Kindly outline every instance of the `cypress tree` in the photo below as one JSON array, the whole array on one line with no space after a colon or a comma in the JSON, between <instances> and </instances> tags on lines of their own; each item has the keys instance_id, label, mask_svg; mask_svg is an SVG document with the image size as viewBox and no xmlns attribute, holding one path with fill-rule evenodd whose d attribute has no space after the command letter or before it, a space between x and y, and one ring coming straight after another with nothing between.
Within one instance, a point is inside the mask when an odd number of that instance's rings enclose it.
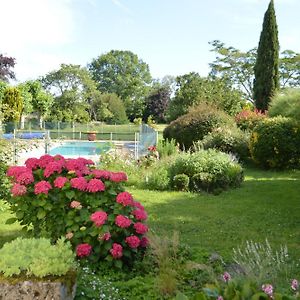
<instances>
[{"instance_id":1,"label":"cypress tree","mask_svg":"<svg viewBox=\"0 0 300 300\"><path fill-rule=\"evenodd\" d=\"M263 26L261 34L258 48L257 53L257 57L254 69L255 78L254 83L254 97L256 108L264 111L268 109L268 105L271 99L275 92L279 87L279 50L278 31L274 6L274 2L275 1L271 0L267 10L264 16Z\"/></svg>"}]
</instances>

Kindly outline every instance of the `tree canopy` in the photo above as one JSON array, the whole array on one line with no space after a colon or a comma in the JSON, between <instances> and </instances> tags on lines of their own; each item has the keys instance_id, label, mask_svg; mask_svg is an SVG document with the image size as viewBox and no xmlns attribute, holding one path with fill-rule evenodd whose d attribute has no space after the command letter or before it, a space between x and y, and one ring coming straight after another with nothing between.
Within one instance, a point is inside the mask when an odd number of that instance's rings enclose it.
<instances>
[{"instance_id":1,"label":"tree canopy","mask_svg":"<svg viewBox=\"0 0 300 300\"><path fill-rule=\"evenodd\" d=\"M11 57L4 56L3 54L0 54L0 81L3 81L8 82L10 78L11 79L15 79L15 74L13 70L12 69L14 68L15 64L15 58Z\"/></svg>"}]
</instances>

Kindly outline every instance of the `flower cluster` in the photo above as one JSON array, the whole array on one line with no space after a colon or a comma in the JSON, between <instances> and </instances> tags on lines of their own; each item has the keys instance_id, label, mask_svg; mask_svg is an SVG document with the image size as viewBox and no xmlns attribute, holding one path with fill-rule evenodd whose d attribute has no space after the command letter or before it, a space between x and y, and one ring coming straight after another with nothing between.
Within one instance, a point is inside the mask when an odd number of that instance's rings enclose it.
<instances>
[{"instance_id":1,"label":"flower cluster","mask_svg":"<svg viewBox=\"0 0 300 300\"><path fill-rule=\"evenodd\" d=\"M36 233L41 233L46 229L54 240L64 235L74 247L78 258L86 258L94 262L102 260L108 262L117 267L125 263L131 264L133 259L140 252L144 252L149 243L147 237L148 227L145 223L147 214L142 204L134 200L132 195L124 190L122 183L127 180L127 175L123 172L111 172L106 170L96 169L92 161L84 158L72 159L66 159L62 156L43 155L39 158L31 158L26 161L24 166L13 166L8 169L7 174L13 182L11 204L11 209L16 215L18 220L27 227L33 226Z\"/></svg>"}]
</instances>

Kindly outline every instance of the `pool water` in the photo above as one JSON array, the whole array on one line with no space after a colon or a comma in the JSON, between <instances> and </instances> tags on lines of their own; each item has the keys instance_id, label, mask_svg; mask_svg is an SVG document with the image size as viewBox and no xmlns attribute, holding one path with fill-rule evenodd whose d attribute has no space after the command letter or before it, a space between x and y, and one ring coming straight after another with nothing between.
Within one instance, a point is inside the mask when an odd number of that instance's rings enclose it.
<instances>
[{"instance_id":1,"label":"pool water","mask_svg":"<svg viewBox=\"0 0 300 300\"><path fill-rule=\"evenodd\" d=\"M49 154L51 155L55 155L59 154L65 156L83 156L98 155L102 153L107 152L111 147L109 143L105 142L83 142L78 141L74 142L66 142L50 150Z\"/></svg>"}]
</instances>

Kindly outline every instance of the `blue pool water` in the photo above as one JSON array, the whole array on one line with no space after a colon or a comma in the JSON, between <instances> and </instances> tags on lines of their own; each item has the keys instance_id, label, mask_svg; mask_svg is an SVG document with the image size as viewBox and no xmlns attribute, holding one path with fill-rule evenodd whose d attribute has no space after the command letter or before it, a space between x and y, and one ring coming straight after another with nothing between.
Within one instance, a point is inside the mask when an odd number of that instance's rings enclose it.
<instances>
[{"instance_id":1,"label":"blue pool water","mask_svg":"<svg viewBox=\"0 0 300 300\"><path fill-rule=\"evenodd\" d=\"M59 154L65 156L79 156L98 155L105 152L106 152L111 148L109 144L105 142L83 142L78 141L74 142L66 142L61 145L50 150L49 154L54 155Z\"/></svg>"}]
</instances>

